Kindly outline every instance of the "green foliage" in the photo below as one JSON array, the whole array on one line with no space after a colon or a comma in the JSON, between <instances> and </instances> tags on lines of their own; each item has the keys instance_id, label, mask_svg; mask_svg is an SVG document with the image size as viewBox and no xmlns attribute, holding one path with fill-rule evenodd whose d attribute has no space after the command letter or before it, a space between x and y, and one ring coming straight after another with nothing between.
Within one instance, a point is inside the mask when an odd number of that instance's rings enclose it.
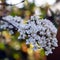
<instances>
[{"instance_id":1,"label":"green foliage","mask_svg":"<svg viewBox=\"0 0 60 60\"><path fill-rule=\"evenodd\" d=\"M40 53L41 58L43 58L45 56L45 52L43 48L42 50L41 48Z\"/></svg>"},{"instance_id":2,"label":"green foliage","mask_svg":"<svg viewBox=\"0 0 60 60\"><path fill-rule=\"evenodd\" d=\"M20 56L18 53L14 53L13 56L16 60L17 59L21 57Z\"/></svg>"},{"instance_id":3,"label":"green foliage","mask_svg":"<svg viewBox=\"0 0 60 60\"><path fill-rule=\"evenodd\" d=\"M44 8L40 8L42 15L39 17L44 18L46 17L46 10Z\"/></svg>"},{"instance_id":4,"label":"green foliage","mask_svg":"<svg viewBox=\"0 0 60 60\"><path fill-rule=\"evenodd\" d=\"M11 39L14 40L14 41L18 39L19 33L17 32L11 36Z\"/></svg>"},{"instance_id":5,"label":"green foliage","mask_svg":"<svg viewBox=\"0 0 60 60\"><path fill-rule=\"evenodd\" d=\"M4 43L0 43L0 48L1 50L5 50L5 46Z\"/></svg>"}]
</instances>

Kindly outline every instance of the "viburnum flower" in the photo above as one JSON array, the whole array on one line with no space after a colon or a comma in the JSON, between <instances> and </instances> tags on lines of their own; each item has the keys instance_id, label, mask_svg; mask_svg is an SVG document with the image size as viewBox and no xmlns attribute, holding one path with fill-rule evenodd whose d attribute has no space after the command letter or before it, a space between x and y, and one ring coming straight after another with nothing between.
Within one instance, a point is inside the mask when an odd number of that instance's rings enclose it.
<instances>
[{"instance_id":1,"label":"viburnum flower","mask_svg":"<svg viewBox=\"0 0 60 60\"><path fill-rule=\"evenodd\" d=\"M45 54L47 55L51 53L52 53L52 49L55 49L55 47L58 47L58 42L56 37L57 31L56 27L54 25L50 20L46 19L39 19L39 17L37 16L31 16L31 17L29 20L28 19L26 24L22 23L24 22L22 18L20 17L14 16L16 17L9 16L4 17L2 18L4 19L10 23L11 24L13 24L11 25L17 28L17 30L20 34L18 37L19 40L26 40L26 44L32 44L33 46L33 50L36 50L42 48L45 50ZM8 25L8 27L9 27L9 26Z\"/></svg>"}]
</instances>

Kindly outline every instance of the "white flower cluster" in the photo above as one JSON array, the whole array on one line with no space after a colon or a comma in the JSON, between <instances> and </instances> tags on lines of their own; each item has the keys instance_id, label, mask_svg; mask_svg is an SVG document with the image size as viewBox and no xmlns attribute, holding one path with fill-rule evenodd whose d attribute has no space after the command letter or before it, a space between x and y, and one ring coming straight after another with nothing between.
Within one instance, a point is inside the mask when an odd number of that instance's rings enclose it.
<instances>
[{"instance_id":1,"label":"white flower cluster","mask_svg":"<svg viewBox=\"0 0 60 60\"><path fill-rule=\"evenodd\" d=\"M26 24L23 23L23 19L20 19L22 18L15 16L17 17L8 16L6 17L2 18L8 21L13 25L16 27L17 27L18 31L20 34L21 35L17 38L21 40L23 39L26 40L26 44L32 44L33 46L33 48L34 50L42 48L45 50L45 54L47 55L51 53L52 53L52 49L56 49L54 48L58 46L57 42L58 42L56 38L57 30L53 24L53 23L46 19L44 19L40 20L38 16L32 16L30 20L28 20Z\"/></svg>"},{"instance_id":2,"label":"white flower cluster","mask_svg":"<svg viewBox=\"0 0 60 60\"><path fill-rule=\"evenodd\" d=\"M15 17L8 15L10 16L3 17L3 19L13 25L14 27L19 28L19 24L21 24L23 20L22 21L21 17L17 17L16 15Z\"/></svg>"},{"instance_id":3,"label":"white flower cluster","mask_svg":"<svg viewBox=\"0 0 60 60\"><path fill-rule=\"evenodd\" d=\"M13 29L12 31L13 28L18 29L20 24L21 26L23 21L21 18L22 17L19 17L15 16L15 17L8 15L9 16L3 17L3 18L1 26L1 29L9 29L10 34L14 34Z\"/></svg>"}]
</instances>

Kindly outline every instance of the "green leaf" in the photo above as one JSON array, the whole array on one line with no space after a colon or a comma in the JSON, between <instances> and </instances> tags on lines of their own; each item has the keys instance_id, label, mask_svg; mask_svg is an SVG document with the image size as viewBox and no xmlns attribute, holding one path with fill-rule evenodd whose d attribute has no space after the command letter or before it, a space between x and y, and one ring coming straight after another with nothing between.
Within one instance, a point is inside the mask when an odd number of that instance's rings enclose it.
<instances>
[{"instance_id":1,"label":"green leaf","mask_svg":"<svg viewBox=\"0 0 60 60\"><path fill-rule=\"evenodd\" d=\"M45 55L45 53L44 49L40 49L40 55L42 59Z\"/></svg>"},{"instance_id":2,"label":"green leaf","mask_svg":"<svg viewBox=\"0 0 60 60\"><path fill-rule=\"evenodd\" d=\"M18 53L14 53L13 56L15 59L21 58L20 57Z\"/></svg>"},{"instance_id":3,"label":"green leaf","mask_svg":"<svg viewBox=\"0 0 60 60\"><path fill-rule=\"evenodd\" d=\"M4 43L0 43L0 49L3 50L5 49L5 47Z\"/></svg>"}]
</instances>

